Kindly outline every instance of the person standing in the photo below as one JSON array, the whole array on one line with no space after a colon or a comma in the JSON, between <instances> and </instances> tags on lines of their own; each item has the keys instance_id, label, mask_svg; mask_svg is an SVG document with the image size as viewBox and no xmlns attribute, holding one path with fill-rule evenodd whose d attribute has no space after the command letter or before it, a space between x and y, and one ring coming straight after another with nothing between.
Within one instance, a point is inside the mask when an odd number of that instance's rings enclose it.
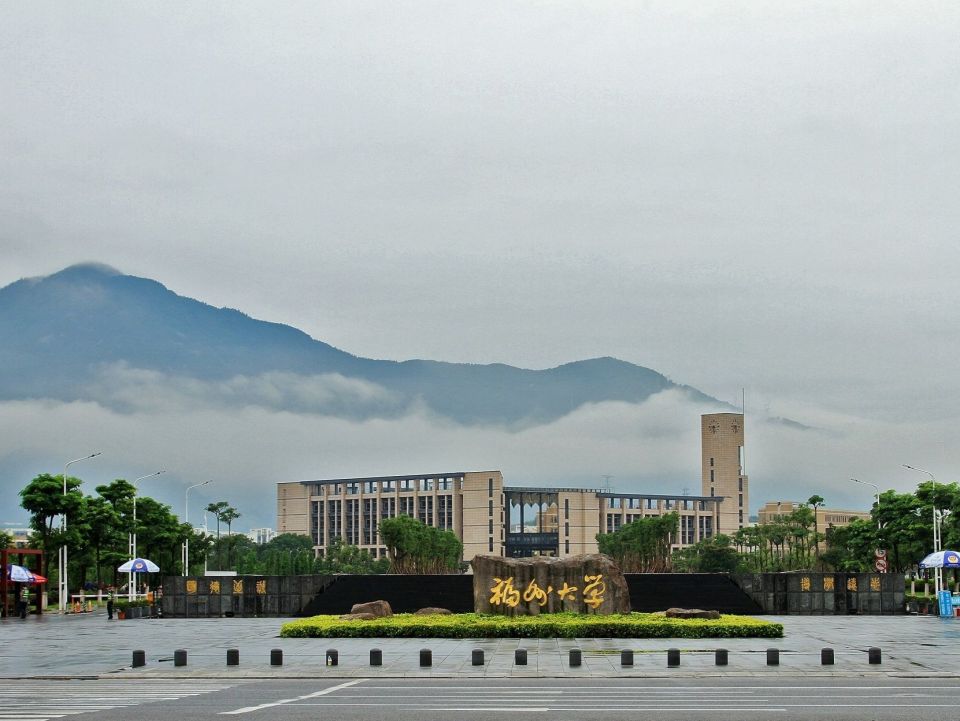
<instances>
[{"instance_id":1,"label":"person standing","mask_svg":"<svg viewBox=\"0 0 960 721\"><path fill-rule=\"evenodd\" d=\"M19 610L21 619L26 619L29 605L29 589L25 584L21 591L19 601Z\"/></svg>"},{"instance_id":2,"label":"person standing","mask_svg":"<svg viewBox=\"0 0 960 721\"><path fill-rule=\"evenodd\" d=\"M108 620L112 620L114 611L115 596L113 587L110 586L107 599L107 606Z\"/></svg>"}]
</instances>

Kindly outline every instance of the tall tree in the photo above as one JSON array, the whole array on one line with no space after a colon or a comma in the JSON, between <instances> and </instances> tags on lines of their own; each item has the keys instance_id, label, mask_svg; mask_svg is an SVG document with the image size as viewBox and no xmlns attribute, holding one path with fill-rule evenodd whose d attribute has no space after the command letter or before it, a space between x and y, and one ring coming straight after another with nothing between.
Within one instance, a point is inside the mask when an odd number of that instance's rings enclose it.
<instances>
[{"instance_id":1,"label":"tall tree","mask_svg":"<svg viewBox=\"0 0 960 721\"><path fill-rule=\"evenodd\" d=\"M45 473L37 476L20 491L21 506L31 514L29 524L44 551L44 576L50 577L50 566L52 558L52 551L66 541L58 529L54 529L54 519L61 515L66 515L69 533L71 516L75 516L81 502L81 494L76 492L81 484L80 478L66 477L67 494L63 492L63 477Z\"/></svg>"},{"instance_id":2,"label":"tall tree","mask_svg":"<svg viewBox=\"0 0 960 721\"><path fill-rule=\"evenodd\" d=\"M679 524L679 515L676 511L660 516L651 516L634 520L613 533L597 534L599 551L612 557L624 572L664 572L670 569L670 553L671 543L678 530Z\"/></svg>"}]
</instances>

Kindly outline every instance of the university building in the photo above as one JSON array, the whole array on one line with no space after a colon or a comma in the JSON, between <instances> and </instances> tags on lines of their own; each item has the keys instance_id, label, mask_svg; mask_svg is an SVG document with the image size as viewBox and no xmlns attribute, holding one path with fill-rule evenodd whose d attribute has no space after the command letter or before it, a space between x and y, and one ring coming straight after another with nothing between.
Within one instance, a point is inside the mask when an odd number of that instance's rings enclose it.
<instances>
[{"instance_id":1,"label":"university building","mask_svg":"<svg viewBox=\"0 0 960 721\"><path fill-rule=\"evenodd\" d=\"M743 416L739 414L712 414L703 417L703 492L701 496L641 493L632 494L589 489L505 486L501 471L462 471L391 476L278 482L278 532L310 535L317 553L322 554L335 537L369 551L375 558L386 557L386 548L380 544L378 529L381 520L405 514L429 525L454 532L463 543L465 561L480 553L519 557L539 555L564 556L598 552L596 534L613 532L637 518L677 512L681 522L671 544L677 549L721 533L732 533L742 526L743 510L747 505L746 477L743 473Z\"/></svg>"}]
</instances>

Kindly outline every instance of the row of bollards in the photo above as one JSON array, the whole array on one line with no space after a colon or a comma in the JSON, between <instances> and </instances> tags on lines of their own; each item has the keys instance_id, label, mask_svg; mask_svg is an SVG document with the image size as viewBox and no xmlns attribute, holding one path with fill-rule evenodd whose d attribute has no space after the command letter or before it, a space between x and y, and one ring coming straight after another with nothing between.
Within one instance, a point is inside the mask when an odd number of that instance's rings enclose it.
<instances>
[{"instance_id":1,"label":"row of bollards","mask_svg":"<svg viewBox=\"0 0 960 721\"><path fill-rule=\"evenodd\" d=\"M766 662L768 666L778 666L780 662L780 649L769 647L766 651ZM634 667L634 650L624 648L620 653L621 667ZM667 666L671 668L680 666L680 649L672 648L667 650ZM570 649L568 659L570 667L582 667L582 649ZM882 653L880 648L871 646L868 650L868 662L872 665L882 664ZM144 650L133 650L132 655L132 668L143 667L146 663L146 655ZM419 663L421 667L432 667L432 649L421 649L419 653ZM337 649L328 649L325 653L325 665L332 667L338 666L339 656ZM528 649L515 649L514 665L523 666L528 665ZM835 657L833 648L822 648L821 653L821 665L834 665ZM382 666L383 660L382 649L370 649L369 662L370 666ZM715 666L728 666L728 649L715 649ZM239 649L231 648L226 651L226 662L228 666L239 666ZM270 654L270 666L283 666L283 649L271 649ZM470 662L474 666L482 666L486 663L483 649L473 649ZM187 650L179 649L174 652L174 666L187 666Z\"/></svg>"}]
</instances>

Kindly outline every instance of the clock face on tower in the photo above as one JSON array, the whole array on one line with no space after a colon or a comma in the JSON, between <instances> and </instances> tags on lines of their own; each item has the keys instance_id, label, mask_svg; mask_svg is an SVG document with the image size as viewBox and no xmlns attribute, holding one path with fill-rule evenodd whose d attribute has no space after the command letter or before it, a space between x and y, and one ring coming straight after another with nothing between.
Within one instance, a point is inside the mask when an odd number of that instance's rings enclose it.
<instances>
[{"instance_id":1,"label":"clock face on tower","mask_svg":"<svg viewBox=\"0 0 960 721\"><path fill-rule=\"evenodd\" d=\"M739 429L739 427L737 424L733 424L732 427L732 431L733 433L737 433Z\"/></svg>"},{"instance_id":2,"label":"clock face on tower","mask_svg":"<svg viewBox=\"0 0 960 721\"><path fill-rule=\"evenodd\" d=\"M712 433L717 433L719 429L719 425L714 423L709 426L709 430L710 429Z\"/></svg>"}]
</instances>

